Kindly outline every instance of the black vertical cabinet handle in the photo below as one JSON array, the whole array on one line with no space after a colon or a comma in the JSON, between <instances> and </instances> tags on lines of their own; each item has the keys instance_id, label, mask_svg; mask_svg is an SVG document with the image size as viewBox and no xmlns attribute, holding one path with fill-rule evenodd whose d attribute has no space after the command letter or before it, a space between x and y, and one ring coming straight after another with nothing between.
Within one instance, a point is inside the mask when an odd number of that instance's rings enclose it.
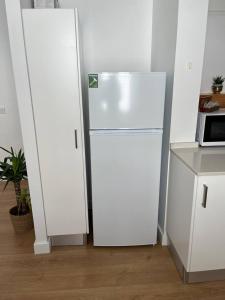
<instances>
[{"instance_id":1,"label":"black vertical cabinet handle","mask_svg":"<svg viewBox=\"0 0 225 300\"><path fill-rule=\"evenodd\" d=\"M74 130L75 138L75 148L77 149L78 148L77 135L77 129Z\"/></svg>"},{"instance_id":2,"label":"black vertical cabinet handle","mask_svg":"<svg viewBox=\"0 0 225 300\"><path fill-rule=\"evenodd\" d=\"M208 187L208 186L204 184L203 187L204 191L203 189L203 198L202 207L205 208L206 208L207 202Z\"/></svg>"}]
</instances>

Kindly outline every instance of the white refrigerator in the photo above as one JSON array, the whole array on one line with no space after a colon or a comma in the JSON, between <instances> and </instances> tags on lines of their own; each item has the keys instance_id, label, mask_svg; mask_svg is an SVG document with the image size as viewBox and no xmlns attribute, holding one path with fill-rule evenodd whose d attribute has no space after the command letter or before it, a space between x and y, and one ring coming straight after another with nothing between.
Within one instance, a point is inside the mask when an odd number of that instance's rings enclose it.
<instances>
[{"instance_id":1,"label":"white refrigerator","mask_svg":"<svg viewBox=\"0 0 225 300\"><path fill-rule=\"evenodd\" d=\"M157 72L147 73L107 73L89 74L89 104L91 159L93 227L94 246L126 246L156 244L160 177L164 106L166 74Z\"/></svg>"}]
</instances>

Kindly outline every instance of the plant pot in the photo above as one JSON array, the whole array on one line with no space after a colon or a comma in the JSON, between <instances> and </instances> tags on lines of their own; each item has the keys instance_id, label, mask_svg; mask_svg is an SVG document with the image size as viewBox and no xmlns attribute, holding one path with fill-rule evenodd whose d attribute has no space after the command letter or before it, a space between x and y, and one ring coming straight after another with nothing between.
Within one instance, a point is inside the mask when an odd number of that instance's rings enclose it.
<instances>
[{"instance_id":1,"label":"plant pot","mask_svg":"<svg viewBox=\"0 0 225 300\"><path fill-rule=\"evenodd\" d=\"M212 90L214 94L220 94L223 89L223 85L221 84L216 84L212 85Z\"/></svg>"},{"instance_id":2,"label":"plant pot","mask_svg":"<svg viewBox=\"0 0 225 300\"><path fill-rule=\"evenodd\" d=\"M28 231L32 229L33 227L33 217L31 212L28 213L24 215L18 215L18 213L17 206L10 208L9 212L12 224L16 233L23 233Z\"/></svg>"}]
</instances>

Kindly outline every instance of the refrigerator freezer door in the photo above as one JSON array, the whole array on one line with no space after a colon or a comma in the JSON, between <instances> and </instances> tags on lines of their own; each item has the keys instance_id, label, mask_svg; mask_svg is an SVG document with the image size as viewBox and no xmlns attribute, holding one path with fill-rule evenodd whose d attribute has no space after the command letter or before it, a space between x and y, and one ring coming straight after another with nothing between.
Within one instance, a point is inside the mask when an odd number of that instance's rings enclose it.
<instances>
[{"instance_id":1,"label":"refrigerator freezer door","mask_svg":"<svg viewBox=\"0 0 225 300\"><path fill-rule=\"evenodd\" d=\"M94 85L93 86L91 80L89 80L89 100L90 122L90 129L109 129L124 128L128 129L137 128L163 128L164 103L166 75L165 73L152 72L148 73L102 73L96 74Z\"/></svg>"},{"instance_id":2,"label":"refrigerator freezer door","mask_svg":"<svg viewBox=\"0 0 225 300\"><path fill-rule=\"evenodd\" d=\"M162 134L161 131L131 131L125 131L91 132L90 136L91 142L92 184L93 218L94 242L94 246L124 246L154 244L156 243L159 192L161 149Z\"/></svg>"}]
</instances>

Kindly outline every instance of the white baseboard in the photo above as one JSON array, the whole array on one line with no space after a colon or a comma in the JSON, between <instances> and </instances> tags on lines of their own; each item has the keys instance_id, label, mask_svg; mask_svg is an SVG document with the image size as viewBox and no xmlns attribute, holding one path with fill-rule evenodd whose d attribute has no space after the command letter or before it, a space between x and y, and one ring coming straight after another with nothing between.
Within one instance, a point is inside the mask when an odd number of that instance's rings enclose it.
<instances>
[{"instance_id":1,"label":"white baseboard","mask_svg":"<svg viewBox=\"0 0 225 300\"><path fill-rule=\"evenodd\" d=\"M36 240L34 243L34 252L36 255L43 254L49 254L51 251L51 243L49 237L48 240L44 241L37 242Z\"/></svg>"},{"instance_id":2,"label":"white baseboard","mask_svg":"<svg viewBox=\"0 0 225 300\"><path fill-rule=\"evenodd\" d=\"M167 232L163 232L163 231L159 224L158 225L157 230L158 240L162 246L168 246L169 243L167 234L165 233Z\"/></svg>"},{"instance_id":3,"label":"white baseboard","mask_svg":"<svg viewBox=\"0 0 225 300\"><path fill-rule=\"evenodd\" d=\"M85 245L86 243L86 234L77 234L75 235L71 235L53 236L51 238L51 245L54 246L58 246L75 245Z\"/></svg>"},{"instance_id":4,"label":"white baseboard","mask_svg":"<svg viewBox=\"0 0 225 300\"><path fill-rule=\"evenodd\" d=\"M170 146L171 149L184 148L198 148L199 146L198 142L184 142L180 143L171 143Z\"/></svg>"}]
</instances>

